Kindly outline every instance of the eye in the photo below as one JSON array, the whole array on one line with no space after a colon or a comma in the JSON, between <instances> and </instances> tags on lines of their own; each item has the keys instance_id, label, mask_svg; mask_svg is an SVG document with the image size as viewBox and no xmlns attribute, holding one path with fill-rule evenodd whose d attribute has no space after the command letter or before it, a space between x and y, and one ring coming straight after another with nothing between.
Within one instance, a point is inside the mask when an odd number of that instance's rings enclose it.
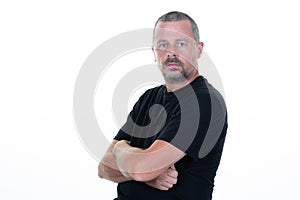
<instances>
[{"instance_id":1,"label":"eye","mask_svg":"<svg viewBox=\"0 0 300 200\"><path fill-rule=\"evenodd\" d=\"M159 49L163 49L167 48L168 44L167 46L167 43L159 43L158 46Z\"/></svg>"},{"instance_id":2,"label":"eye","mask_svg":"<svg viewBox=\"0 0 300 200\"><path fill-rule=\"evenodd\" d=\"M178 46L181 47L187 46L187 43L183 41L179 41L181 42L178 42Z\"/></svg>"}]
</instances>

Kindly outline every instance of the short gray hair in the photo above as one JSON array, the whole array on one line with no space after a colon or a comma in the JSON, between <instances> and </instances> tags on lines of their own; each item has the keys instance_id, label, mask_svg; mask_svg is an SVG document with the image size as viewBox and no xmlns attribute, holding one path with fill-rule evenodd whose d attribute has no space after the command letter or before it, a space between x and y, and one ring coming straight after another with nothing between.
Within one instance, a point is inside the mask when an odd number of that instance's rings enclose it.
<instances>
[{"instance_id":1,"label":"short gray hair","mask_svg":"<svg viewBox=\"0 0 300 200\"><path fill-rule=\"evenodd\" d=\"M197 25L193 19L191 17L184 13L177 11L173 11L168 13L167 13L158 18L158 19L155 24L154 29L157 26L158 22L170 22L174 21L189 20L191 24L192 28L192 30L194 38L198 44L200 41L199 30Z\"/></svg>"}]
</instances>

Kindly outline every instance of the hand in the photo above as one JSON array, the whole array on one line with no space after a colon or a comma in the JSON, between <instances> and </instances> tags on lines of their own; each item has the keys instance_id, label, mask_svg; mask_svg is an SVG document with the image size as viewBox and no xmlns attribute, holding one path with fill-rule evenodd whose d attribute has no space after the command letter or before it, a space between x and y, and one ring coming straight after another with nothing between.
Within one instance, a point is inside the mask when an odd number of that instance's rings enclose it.
<instances>
[{"instance_id":1,"label":"hand","mask_svg":"<svg viewBox=\"0 0 300 200\"><path fill-rule=\"evenodd\" d=\"M157 189L161 190L166 191L173 187L173 185L177 183L177 178L178 174L177 170L176 170L174 165L171 166L171 167L166 170L166 171L156 178L150 181L144 182L148 185Z\"/></svg>"}]
</instances>

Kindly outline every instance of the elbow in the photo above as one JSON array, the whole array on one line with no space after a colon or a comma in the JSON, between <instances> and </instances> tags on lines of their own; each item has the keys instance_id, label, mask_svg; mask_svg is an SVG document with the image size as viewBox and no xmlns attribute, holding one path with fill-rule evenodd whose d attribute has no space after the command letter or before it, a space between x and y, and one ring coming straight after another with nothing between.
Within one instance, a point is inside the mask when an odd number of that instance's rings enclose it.
<instances>
[{"instance_id":1,"label":"elbow","mask_svg":"<svg viewBox=\"0 0 300 200\"><path fill-rule=\"evenodd\" d=\"M103 178L104 178L104 165L103 165L100 163L98 167L98 177Z\"/></svg>"},{"instance_id":2,"label":"elbow","mask_svg":"<svg viewBox=\"0 0 300 200\"><path fill-rule=\"evenodd\" d=\"M98 171L98 176L99 178L103 178L103 176L99 170Z\"/></svg>"}]
</instances>

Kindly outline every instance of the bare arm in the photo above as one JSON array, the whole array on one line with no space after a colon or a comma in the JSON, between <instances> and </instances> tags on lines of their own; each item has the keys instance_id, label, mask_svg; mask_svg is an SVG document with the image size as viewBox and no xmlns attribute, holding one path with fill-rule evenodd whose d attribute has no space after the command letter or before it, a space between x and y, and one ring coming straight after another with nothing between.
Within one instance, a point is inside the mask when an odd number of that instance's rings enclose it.
<instances>
[{"instance_id":1,"label":"bare arm","mask_svg":"<svg viewBox=\"0 0 300 200\"><path fill-rule=\"evenodd\" d=\"M152 180L144 182L148 185L152 187L157 189L166 191L173 187L177 182L177 179L178 173L174 166L169 167L166 171L161 174L156 178Z\"/></svg>"},{"instance_id":2,"label":"bare arm","mask_svg":"<svg viewBox=\"0 0 300 200\"><path fill-rule=\"evenodd\" d=\"M112 150L116 158L116 163L118 167L124 175L124 171L130 177L137 181L142 181L144 182L152 180L156 178L168 170L170 166L171 166L183 157L185 153L176 147L169 143L165 141L161 140L156 140L149 148L144 150L130 146L127 141L123 140L116 143Z\"/></svg>"},{"instance_id":3,"label":"bare arm","mask_svg":"<svg viewBox=\"0 0 300 200\"><path fill-rule=\"evenodd\" d=\"M115 140L114 140L110 146L102 159L99 163L98 168L98 175L101 179L102 178L118 183L119 183L127 181L132 180L132 178L128 176L127 177L122 174L118 168L117 164L116 163L115 155L112 153L112 149L114 145L119 141Z\"/></svg>"}]
</instances>

